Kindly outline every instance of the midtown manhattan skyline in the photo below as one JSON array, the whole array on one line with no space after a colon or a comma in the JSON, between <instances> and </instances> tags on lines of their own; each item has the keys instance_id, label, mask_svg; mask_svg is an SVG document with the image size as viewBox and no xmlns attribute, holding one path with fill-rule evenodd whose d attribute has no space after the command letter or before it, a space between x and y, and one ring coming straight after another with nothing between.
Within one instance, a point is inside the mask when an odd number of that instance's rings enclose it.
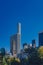
<instances>
[{"instance_id":1,"label":"midtown manhattan skyline","mask_svg":"<svg viewBox=\"0 0 43 65\"><path fill-rule=\"evenodd\" d=\"M41 31L43 31L43 0L35 0L37 1L33 0L5 0L7 1L3 0L5 1L1 0L0 1L0 48L3 47L7 49L8 51L10 48L10 36L16 33L17 31L17 24L19 21L22 25L22 29L21 27L22 31L22 39L21 43L23 43L20 45L23 45L24 42L27 42L28 44L32 42L33 39L36 39L37 46L38 44L38 33Z\"/></svg>"}]
</instances>

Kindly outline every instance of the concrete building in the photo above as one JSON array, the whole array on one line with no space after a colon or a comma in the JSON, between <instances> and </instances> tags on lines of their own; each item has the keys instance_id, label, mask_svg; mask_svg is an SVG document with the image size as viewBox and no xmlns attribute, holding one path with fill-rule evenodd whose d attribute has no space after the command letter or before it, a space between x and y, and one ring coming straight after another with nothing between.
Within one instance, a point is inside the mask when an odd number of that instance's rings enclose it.
<instances>
[{"instance_id":1,"label":"concrete building","mask_svg":"<svg viewBox=\"0 0 43 65\"><path fill-rule=\"evenodd\" d=\"M10 42L10 50L12 54L12 55L16 56L18 56L16 55L20 53L20 49L21 39L21 23L18 23L17 29L18 27L17 32L17 34L16 34L12 36L11 35Z\"/></svg>"},{"instance_id":2,"label":"concrete building","mask_svg":"<svg viewBox=\"0 0 43 65\"><path fill-rule=\"evenodd\" d=\"M32 48L32 43L30 43L30 48Z\"/></svg>"},{"instance_id":3,"label":"concrete building","mask_svg":"<svg viewBox=\"0 0 43 65\"><path fill-rule=\"evenodd\" d=\"M40 32L39 35L39 46L43 46L43 32Z\"/></svg>"},{"instance_id":4,"label":"concrete building","mask_svg":"<svg viewBox=\"0 0 43 65\"><path fill-rule=\"evenodd\" d=\"M26 43L23 44L23 49L28 49L28 44Z\"/></svg>"}]
</instances>

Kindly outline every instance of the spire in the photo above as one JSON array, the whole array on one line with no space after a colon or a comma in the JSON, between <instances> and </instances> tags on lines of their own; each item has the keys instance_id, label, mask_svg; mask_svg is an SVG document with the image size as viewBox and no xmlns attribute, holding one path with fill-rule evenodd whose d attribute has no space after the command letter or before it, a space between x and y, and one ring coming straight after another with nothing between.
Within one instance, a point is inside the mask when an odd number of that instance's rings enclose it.
<instances>
[{"instance_id":1,"label":"spire","mask_svg":"<svg viewBox=\"0 0 43 65\"><path fill-rule=\"evenodd\" d=\"M18 34L21 34L21 23L18 23Z\"/></svg>"}]
</instances>

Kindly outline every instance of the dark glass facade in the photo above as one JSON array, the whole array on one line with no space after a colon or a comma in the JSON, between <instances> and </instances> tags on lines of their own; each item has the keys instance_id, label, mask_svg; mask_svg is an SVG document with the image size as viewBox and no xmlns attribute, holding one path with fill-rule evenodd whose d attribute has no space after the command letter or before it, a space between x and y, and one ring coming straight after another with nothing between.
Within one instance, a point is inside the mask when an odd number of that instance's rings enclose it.
<instances>
[{"instance_id":1,"label":"dark glass facade","mask_svg":"<svg viewBox=\"0 0 43 65\"><path fill-rule=\"evenodd\" d=\"M39 33L39 46L43 46L43 32L41 33Z\"/></svg>"}]
</instances>

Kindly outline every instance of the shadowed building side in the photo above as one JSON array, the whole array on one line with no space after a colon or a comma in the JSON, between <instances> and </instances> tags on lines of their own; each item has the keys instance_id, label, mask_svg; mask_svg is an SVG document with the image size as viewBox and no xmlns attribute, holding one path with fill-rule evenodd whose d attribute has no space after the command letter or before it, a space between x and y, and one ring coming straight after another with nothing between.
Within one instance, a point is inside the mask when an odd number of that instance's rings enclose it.
<instances>
[{"instance_id":1,"label":"shadowed building side","mask_svg":"<svg viewBox=\"0 0 43 65\"><path fill-rule=\"evenodd\" d=\"M10 42L10 50L12 54L12 55L16 54L17 50L17 35L16 34L12 36L11 35Z\"/></svg>"}]
</instances>

